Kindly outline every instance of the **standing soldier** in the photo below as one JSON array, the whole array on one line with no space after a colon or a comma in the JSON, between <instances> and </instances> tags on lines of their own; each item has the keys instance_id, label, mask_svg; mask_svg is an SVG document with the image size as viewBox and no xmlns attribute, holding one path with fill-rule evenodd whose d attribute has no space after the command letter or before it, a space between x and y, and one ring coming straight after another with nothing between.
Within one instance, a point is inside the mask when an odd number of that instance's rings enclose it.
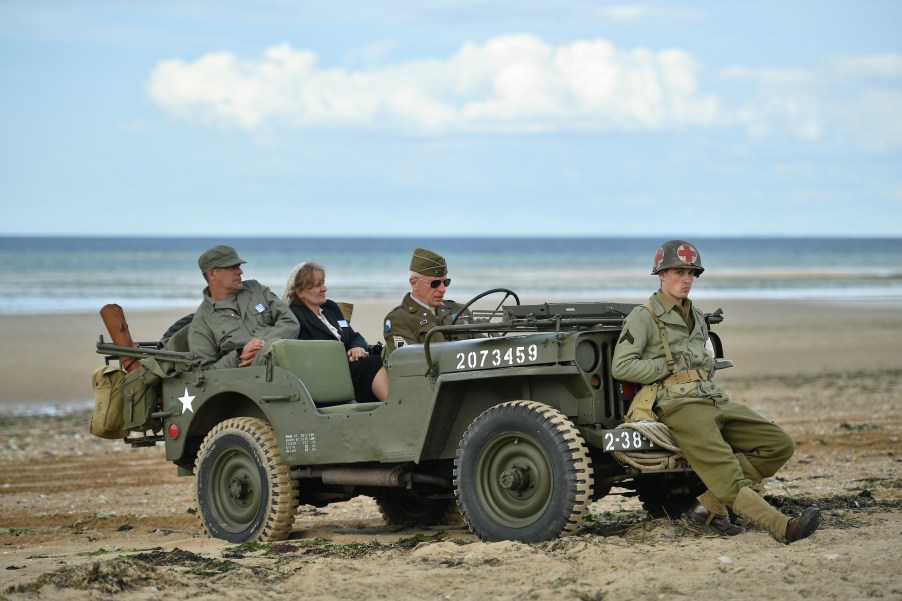
<instances>
[{"instance_id":1,"label":"standing soldier","mask_svg":"<svg viewBox=\"0 0 902 601\"><path fill-rule=\"evenodd\" d=\"M429 250L418 248L414 251L410 264L409 282L412 290L403 298L401 303L386 315L384 322L385 356L397 348L409 344L424 343L428 330L440 325L450 325L460 311L461 305L453 301L444 299L447 288L451 283L451 279L447 277L448 269L445 258ZM466 313L458 319L457 323L469 323L470 315ZM432 339L437 342L452 339L437 333ZM453 339L473 337L472 335L454 336Z\"/></svg>"},{"instance_id":2,"label":"standing soldier","mask_svg":"<svg viewBox=\"0 0 902 601\"><path fill-rule=\"evenodd\" d=\"M672 240L662 244L655 255L652 274L659 277L660 287L643 306L637 307L626 318L613 357L613 375L616 379L644 384L629 410L628 421L656 419L668 426L684 457L708 488L685 513L688 522L727 535L737 535L745 530L729 521L728 505L736 514L765 529L778 541L790 543L809 536L818 528L819 512L815 507L805 509L799 518L789 518L768 504L752 487L764 478L772 476L793 456L794 443L785 431L744 405L734 402L713 383L714 357L709 345L708 328L703 315L688 298L694 280L704 271L699 254L693 245L681 240Z\"/></svg>"}]
</instances>

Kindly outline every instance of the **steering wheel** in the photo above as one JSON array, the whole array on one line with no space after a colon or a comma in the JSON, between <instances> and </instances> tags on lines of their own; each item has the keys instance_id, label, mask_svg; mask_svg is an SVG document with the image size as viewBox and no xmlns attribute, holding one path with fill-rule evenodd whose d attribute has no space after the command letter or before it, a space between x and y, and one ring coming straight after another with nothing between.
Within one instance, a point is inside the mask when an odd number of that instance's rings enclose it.
<instances>
[{"instance_id":1,"label":"steering wheel","mask_svg":"<svg viewBox=\"0 0 902 601\"><path fill-rule=\"evenodd\" d=\"M463 305L452 320L450 325L455 325L462 314L463 314L477 301L489 295L503 293L504 295L501 300L491 312L497 312L507 299L512 297L515 301L516 305L520 305L520 300L517 294L512 290L505 288L496 288L488 290L476 295Z\"/></svg>"}]
</instances>

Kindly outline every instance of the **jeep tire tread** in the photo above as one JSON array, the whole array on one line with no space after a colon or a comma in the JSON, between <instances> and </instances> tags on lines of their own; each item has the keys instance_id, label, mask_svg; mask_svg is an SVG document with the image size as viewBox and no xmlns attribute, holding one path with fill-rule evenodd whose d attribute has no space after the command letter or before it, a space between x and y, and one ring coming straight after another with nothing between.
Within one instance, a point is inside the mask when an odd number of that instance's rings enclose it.
<instances>
[{"instance_id":1,"label":"jeep tire tread","mask_svg":"<svg viewBox=\"0 0 902 601\"><path fill-rule=\"evenodd\" d=\"M455 461L454 484L460 511L471 530L484 541L515 540L528 543L554 539L563 533L577 531L592 500L592 471L586 444L572 422L557 410L545 404L532 401L511 401L493 407L485 411L471 423L460 442Z\"/></svg>"},{"instance_id":2,"label":"jeep tire tread","mask_svg":"<svg viewBox=\"0 0 902 601\"><path fill-rule=\"evenodd\" d=\"M241 417L226 420L215 426L206 436L200 448L195 465L195 489L198 514L206 531L210 536L236 543L252 541L283 541L291 532L298 503L298 491L296 483L289 478L289 467L283 464L271 425L261 419Z\"/></svg>"}]
</instances>

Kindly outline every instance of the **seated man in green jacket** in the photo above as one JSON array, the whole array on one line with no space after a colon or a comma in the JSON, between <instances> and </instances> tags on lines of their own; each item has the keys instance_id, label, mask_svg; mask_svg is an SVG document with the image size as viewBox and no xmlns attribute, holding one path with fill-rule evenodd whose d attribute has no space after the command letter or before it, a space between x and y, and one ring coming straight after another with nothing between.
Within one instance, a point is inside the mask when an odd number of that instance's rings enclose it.
<instances>
[{"instance_id":1,"label":"seated man in green jacket","mask_svg":"<svg viewBox=\"0 0 902 601\"><path fill-rule=\"evenodd\" d=\"M297 338L299 323L288 307L267 287L254 280L242 281L241 264L246 263L231 246L219 245L204 252L197 262L208 285L203 292L203 301L197 310L189 327L188 342L190 352L201 361L203 370L242 367L262 364L266 349L276 340Z\"/></svg>"}]
</instances>

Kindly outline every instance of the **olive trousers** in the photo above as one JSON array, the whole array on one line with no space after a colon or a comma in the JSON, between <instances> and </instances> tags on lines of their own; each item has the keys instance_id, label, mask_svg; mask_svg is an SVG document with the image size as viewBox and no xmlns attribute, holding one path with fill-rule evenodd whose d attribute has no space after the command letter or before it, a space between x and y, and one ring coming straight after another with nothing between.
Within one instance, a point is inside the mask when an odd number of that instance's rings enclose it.
<instances>
[{"instance_id":1,"label":"olive trousers","mask_svg":"<svg viewBox=\"0 0 902 601\"><path fill-rule=\"evenodd\" d=\"M740 453L762 477L771 477L787 462L794 452L794 442L785 431L745 405L733 402L724 396L711 398L682 397L658 400L655 409L658 419L669 427L686 460L710 491L724 504L731 507L741 489L754 484L744 473L736 453Z\"/></svg>"}]
</instances>

